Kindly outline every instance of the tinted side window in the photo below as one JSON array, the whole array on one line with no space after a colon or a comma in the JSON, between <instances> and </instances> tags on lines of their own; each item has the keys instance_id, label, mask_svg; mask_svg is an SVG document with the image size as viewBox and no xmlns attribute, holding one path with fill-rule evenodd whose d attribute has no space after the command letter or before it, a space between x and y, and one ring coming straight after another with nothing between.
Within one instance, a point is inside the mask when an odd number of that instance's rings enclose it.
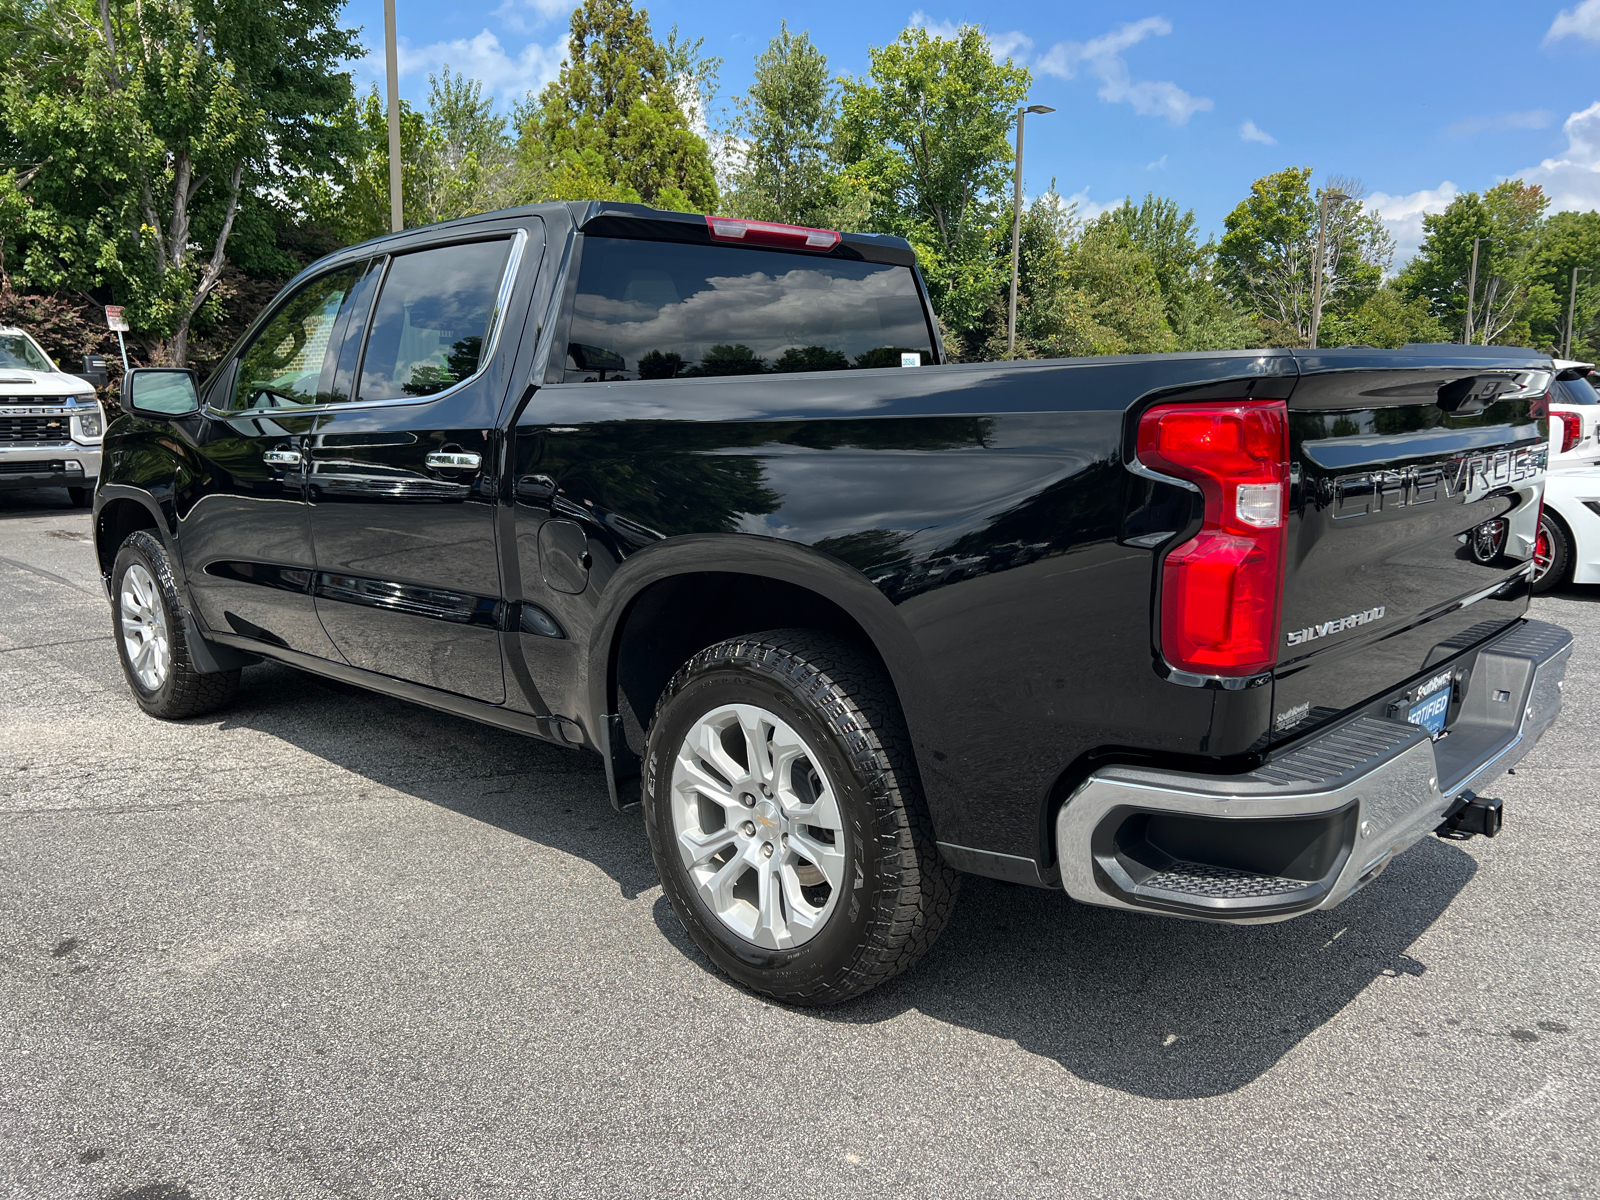
<instances>
[{"instance_id":1,"label":"tinted side window","mask_svg":"<svg viewBox=\"0 0 1600 1200\"><path fill-rule=\"evenodd\" d=\"M349 395L334 391L334 377L340 341L336 334L341 315L365 267L363 263L328 273L305 284L283 304L242 352L235 386L229 407L235 410L290 407L346 401Z\"/></svg>"},{"instance_id":2,"label":"tinted side window","mask_svg":"<svg viewBox=\"0 0 1600 1200\"><path fill-rule=\"evenodd\" d=\"M362 365L359 400L375 400L427 396L444 390L478 372L483 344L502 280L510 244L508 239L441 247L394 256L371 321L371 331Z\"/></svg>"},{"instance_id":3,"label":"tinted side window","mask_svg":"<svg viewBox=\"0 0 1600 1200\"><path fill-rule=\"evenodd\" d=\"M917 353L925 364L932 361L930 334L910 267L732 247L587 237L584 244L564 379L578 381L730 375L902 366L902 353Z\"/></svg>"},{"instance_id":4,"label":"tinted side window","mask_svg":"<svg viewBox=\"0 0 1600 1200\"><path fill-rule=\"evenodd\" d=\"M1556 403L1564 402L1576 405L1594 405L1600 402L1600 396L1587 377L1575 380L1561 381L1560 387L1565 393L1565 397L1558 395L1551 397Z\"/></svg>"}]
</instances>

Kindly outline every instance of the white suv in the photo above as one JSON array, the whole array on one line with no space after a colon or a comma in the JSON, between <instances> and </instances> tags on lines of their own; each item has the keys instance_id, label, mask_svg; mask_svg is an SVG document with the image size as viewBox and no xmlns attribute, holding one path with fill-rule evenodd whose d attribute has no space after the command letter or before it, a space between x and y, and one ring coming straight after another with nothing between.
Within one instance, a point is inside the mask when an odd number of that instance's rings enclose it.
<instances>
[{"instance_id":1,"label":"white suv","mask_svg":"<svg viewBox=\"0 0 1600 1200\"><path fill-rule=\"evenodd\" d=\"M105 415L91 384L83 378L63 372L28 334L17 328L0 326L0 491L44 487L66 487L75 506L88 506L99 474Z\"/></svg>"}]
</instances>

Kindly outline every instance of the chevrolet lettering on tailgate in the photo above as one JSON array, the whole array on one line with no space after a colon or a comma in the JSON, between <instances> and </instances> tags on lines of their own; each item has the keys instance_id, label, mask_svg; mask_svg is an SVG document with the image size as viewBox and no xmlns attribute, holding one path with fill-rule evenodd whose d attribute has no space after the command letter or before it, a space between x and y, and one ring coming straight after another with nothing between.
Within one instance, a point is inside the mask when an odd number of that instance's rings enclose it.
<instances>
[{"instance_id":1,"label":"chevrolet lettering on tailgate","mask_svg":"<svg viewBox=\"0 0 1600 1200\"><path fill-rule=\"evenodd\" d=\"M1546 471L1548 448L1543 446L1461 456L1447 462L1383 471L1354 473L1334 479L1334 520L1350 519L1391 508L1430 503L1460 495L1467 504L1485 498L1496 489L1538 480Z\"/></svg>"}]
</instances>

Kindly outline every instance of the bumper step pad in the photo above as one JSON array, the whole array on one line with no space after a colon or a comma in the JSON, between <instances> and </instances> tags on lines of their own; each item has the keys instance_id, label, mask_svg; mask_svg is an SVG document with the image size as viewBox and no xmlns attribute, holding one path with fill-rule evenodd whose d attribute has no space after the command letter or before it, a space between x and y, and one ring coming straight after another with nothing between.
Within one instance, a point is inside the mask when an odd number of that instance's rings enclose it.
<instances>
[{"instance_id":1,"label":"bumper step pad","mask_svg":"<svg viewBox=\"0 0 1600 1200\"><path fill-rule=\"evenodd\" d=\"M1209 899L1238 899L1280 896L1301 891L1314 885L1308 881L1267 875L1209 864L1174 861L1163 870L1144 879L1138 885L1137 890L1166 892Z\"/></svg>"}]
</instances>

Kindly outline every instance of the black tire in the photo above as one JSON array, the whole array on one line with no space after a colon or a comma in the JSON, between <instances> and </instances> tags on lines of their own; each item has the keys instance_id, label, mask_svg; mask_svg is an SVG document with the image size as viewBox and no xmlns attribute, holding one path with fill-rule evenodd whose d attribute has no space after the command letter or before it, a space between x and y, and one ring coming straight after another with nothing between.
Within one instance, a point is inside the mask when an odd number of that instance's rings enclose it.
<instances>
[{"instance_id":1,"label":"black tire","mask_svg":"<svg viewBox=\"0 0 1600 1200\"><path fill-rule=\"evenodd\" d=\"M94 492L93 488L89 486L69 486L67 489L72 506L80 508L87 507L92 503Z\"/></svg>"},{"instance_id":2,"label":"black tire","mask_svg":"<svg viewBox=\"0 0 1600 1200\"><path fill-rule=\"evenodd\" d=\"M1540 515L1539 542L1549 547L1550 565L1531 581L1531 591L1535 594L1544 594L1568 580L1571 574L1573 561L1572 540L1561 520L1547 510ZM1540 552L1536 545L1536 555Z\"/></svg>"},{"instance_id":3,"label":"black tire","mask_svg":"<svg viewBox=\"0 0 1600 1200\"><path fill-rule=\"evenodd\" d=\"M112 571L112 598L114 637L125 676L142 710L161 719L177 720L208 714L230 703L238 691L240 669L203 674L196 670L188 649L184 612L165 551L156 535L142 530L130 534L118 552ZM154 688L147 687L140 681L131 660L123 622L123 582L129 568L138 563L153 579L164 613L170 661L163 680Z\"/></svg>"},{"instance_id":4,"label":"black tire","mask_svg":"<svg viewBox=\"0 0 1600 1200\"><path fill-rule=\"evenodd\" d=\"M643 795L647 832L666 895L692 938L720 969L746 987L785 1003L819 1006L849 1000L911 967L932 945L952 914L961 876L939 857L903 720L892 685L876 662L839 640L807 630L777 630L724 641L697 654L671 679L657 706L648 734ZM823 757L844 826L845 888L818 932L789 949L764 949L727 926L698 893L677 849L669 792L674 759L687 734L707 713L732 702L757 705L782 718Z\"/></svg>"}]
</instances>

